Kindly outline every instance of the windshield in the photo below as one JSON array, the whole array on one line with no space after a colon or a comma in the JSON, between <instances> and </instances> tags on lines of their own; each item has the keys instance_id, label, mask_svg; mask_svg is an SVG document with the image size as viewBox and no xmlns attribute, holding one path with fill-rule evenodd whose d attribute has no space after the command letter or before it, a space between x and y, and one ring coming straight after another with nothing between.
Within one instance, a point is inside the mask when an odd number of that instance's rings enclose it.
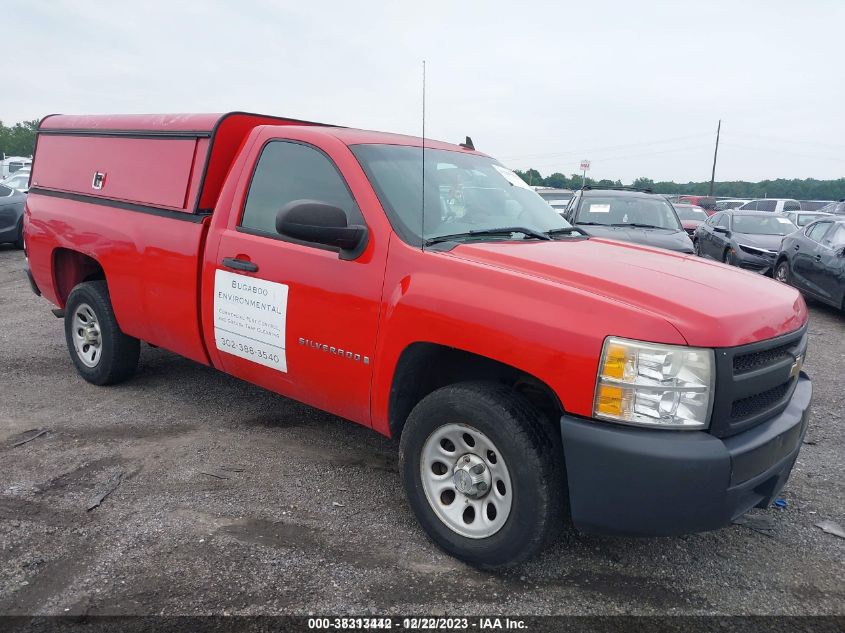
<instances>
[{"instance_id":1,"label":"windshield","mask_svg":"<svg viewBox=\"0 0 845 633\"><path fill-rule=\"evenodd\" d=\"M769 216L763 215L759 216L745 215L735 215L733 219L733 230L738 233L768 235L787 235L797 230L797 227L786 217Z\"/></svg>"},{"instance_id":2,"label":"windshield","mask_svg":"<svg viewBox=\"0 0 845 633\"><path fill-rule=\"evenodd\" d=\"M371 181L396 231L406 241L414 244L441 236L519 226L539 233L571 226L512 171L488 157L454 151L425 149L425 188L423 182L422 148L408 146L368 144L350 147ZM473 236L472 239L508 239L510 234ZM422 227L423 188L425 192L425 228Z\"/></svg>"},{"instance_id":3,"label":"windshield","mask_svg":"<svg viewBox=\"0 0 845 633\"><path fill-rule=\"evenodd\" d=\"M678 230L682 228L671 204L661 197L620 196L585 196L581 199L576 219L575 224L623 225L636 224L647 225L665 229Z\"/></svg>"},{"instance_id":4,"label":"windshield","mask_svg":"<svg viewBox=\"0 0 845 633\"><path fill-rule=\"evenodd\" d=\"M706 213L701 207L691 206L676 205L675 209L681 220L693 220L706 221L707 217L708 217Z\"/></svg>"}]
</instances>

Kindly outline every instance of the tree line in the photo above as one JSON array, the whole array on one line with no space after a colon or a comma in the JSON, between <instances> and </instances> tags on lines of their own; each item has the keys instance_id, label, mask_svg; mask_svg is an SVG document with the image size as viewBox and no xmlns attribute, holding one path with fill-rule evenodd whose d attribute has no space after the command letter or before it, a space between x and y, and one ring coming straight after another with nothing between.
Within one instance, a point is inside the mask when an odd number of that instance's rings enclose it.
<instances>
[{"instance_id":1,"label":"tree line","mask_svg":"<svg viewBox=\"0 0 845 633\"><path fill-rule=\"evenodd\" d=\"M37 120L19 122L11 126L6 126L0 120L0 155L4 154L7 156L30 156L34 153L35 145L35 135L39 121Z\"/></svg>"},{"instance_id":2,"label":"tree line","mask_svg":"<svg viewBox=\"0 0 845 633\"><path fill-rule=\"evenodd\" d=\"M714 183L714 195L720 197L753 198L792 198L800 200L839 200L845 197L845 177L833 180L801 179L781 179L756 182L740 181L723 181ZM641 176L628 185L637 188L648 188L657 193L670 194L709 195L710 181L679 183L671 181L655 181ZM515 170L529 185L571 189L578 189L582 187L582 175L574 174L568 177L561 173L554 173L544 178L536 169L528 169L524 171ZM584 184L599 187L624 186L620 180L597 180L587 177Z\"/></svg>"}]
</instances>

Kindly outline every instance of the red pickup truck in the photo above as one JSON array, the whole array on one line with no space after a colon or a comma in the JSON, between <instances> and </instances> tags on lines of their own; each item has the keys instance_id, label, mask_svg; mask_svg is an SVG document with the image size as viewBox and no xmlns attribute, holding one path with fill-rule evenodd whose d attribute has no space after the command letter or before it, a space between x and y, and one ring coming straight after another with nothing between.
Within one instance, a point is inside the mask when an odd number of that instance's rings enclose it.
<instances>
[{"instance_id":1,"label":"red pickup truck","mask_svg":"<svg viewBox=\"0 0 845 633\"><path fill-rule=\"evenodd\" d=\"M72 361L85 381L104 386L132 377L142 340L399 439L401 476L411 508L430 537L446 551L477 566L492 568L513 564L538 551L568 515L581 530L639 535L671 535L719 528L753 507L766 507L786 482L806 432L812 385L801 369L807 341L807 308L798 292L784 284L691 256L585 235L564 220L510 170L471 146L244 113L215 115L50 116L41 122L24 224L27 270L33 289L59 308Z\"/></svg>"}]
</instances>

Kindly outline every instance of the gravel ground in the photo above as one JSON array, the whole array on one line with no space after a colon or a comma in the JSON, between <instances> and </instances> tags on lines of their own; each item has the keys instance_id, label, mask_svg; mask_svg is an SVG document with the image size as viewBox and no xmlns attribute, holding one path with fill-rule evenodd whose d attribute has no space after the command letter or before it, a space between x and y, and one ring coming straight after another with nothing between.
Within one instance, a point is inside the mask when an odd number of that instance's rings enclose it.
<instances>
[{"instance_id":1,"label":"gravel ground","mask_svg":"<svg viewBox=\"0 0 845 633\"><path fill-rule=\"evenodd\" d=\"M397 445L370 431L159 350L143 346L139 376L124 385L102 389L85 383L76 373L66 352L62 327L43 299L33 296L22 274L23 253L0 245L0 605L0 614L277 614L281 613L574 614L845 614L845 541L813 526L825 518L845 525L842 377L845 316L817 304L811 305L811 339L805 367L815 384L814 417L795 470L783 493L789 507L752 513L774 521L770 536L742 526L682 538L627 539L584 536L565 526L556 544L540 557L504 574L481 573L446 556L427 541L404 502L397 470ZM91 499L123 473L118 486L96 509L86 511ZM45 435L18 447L13 444L34 434L31 429L50 429Z\"/></svg>"}]
</instances>

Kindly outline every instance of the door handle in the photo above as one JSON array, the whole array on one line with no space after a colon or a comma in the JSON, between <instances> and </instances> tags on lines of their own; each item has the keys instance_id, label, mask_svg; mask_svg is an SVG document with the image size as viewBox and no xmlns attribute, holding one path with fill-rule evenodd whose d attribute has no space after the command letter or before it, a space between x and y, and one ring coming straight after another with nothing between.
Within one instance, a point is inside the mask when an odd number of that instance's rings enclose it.
<instances>
[{"instance_id":1,"label":"door handle","mask_svg":"<svg viewBox=\"0 0 845 633\"><path fill-rule=\"evenodd\" d=\"M256 263L236 258L224 258L221 263L225 267L230 269L248 272L257 272L259 268Z\"/></svg>"},{"instance_id":2,"label":"door handle","mask_svg":"<svg viewBox=\"0 0 845 633\"><path fill-rule=\"evenodd\" d=\"M821 261L821 255L817 254L815 257L816 262L817 261Z\"/></svg>"},{"instance_id":3,"label":"door handle","mask_svg":"<svg viewBox=\"0 0 845 633\"><path fill-rule=\"evenodd\" d=\"M797 243L794 247L794 250L797 251L799 250L799 246Z\"/></svg>"}]
</instances>

